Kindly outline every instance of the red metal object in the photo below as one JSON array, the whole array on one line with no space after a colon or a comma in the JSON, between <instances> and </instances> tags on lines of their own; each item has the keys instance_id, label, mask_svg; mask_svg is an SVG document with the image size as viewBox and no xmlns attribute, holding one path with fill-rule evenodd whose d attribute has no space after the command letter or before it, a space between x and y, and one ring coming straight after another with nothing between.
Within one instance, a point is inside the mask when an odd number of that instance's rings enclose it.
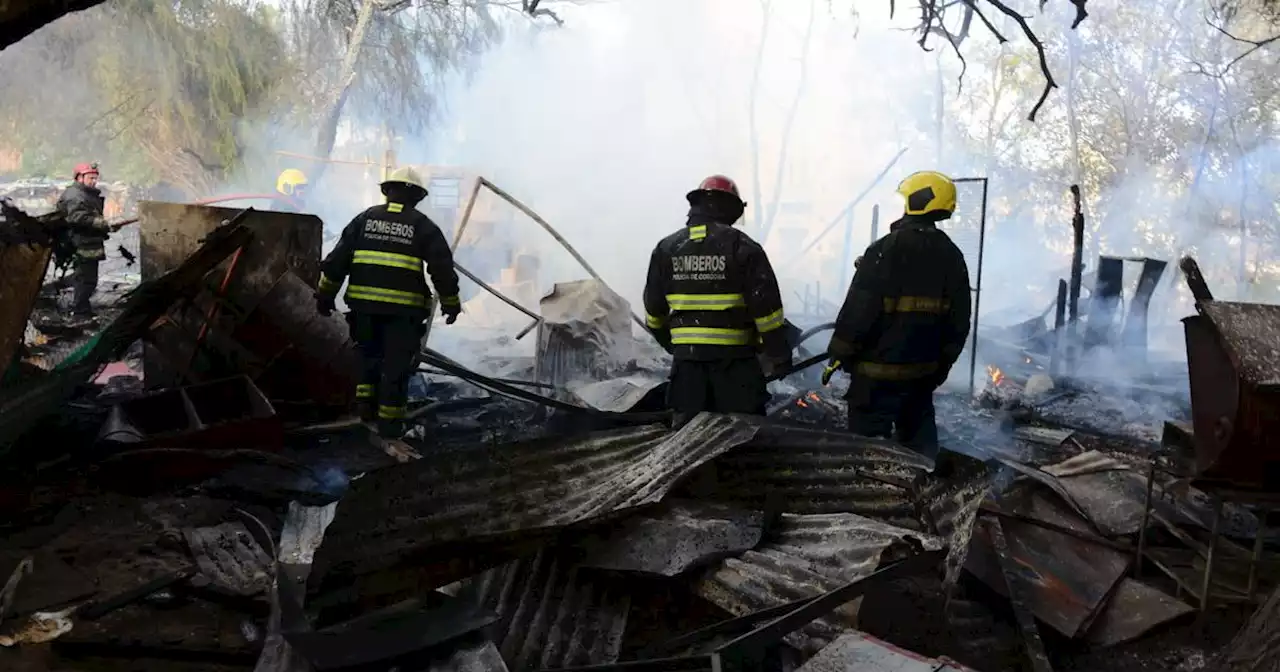
<instances>
[{"instance_id":1,"label":"red metal object","mask_svg":"<svg viewBox=\"0 0 1280 672\"><path fill-rule=\"evenodd\" d=\"M1238 488L1280 492L1280 306L1260 304L1208 301L1197 304L1201 315L1184 318L1196 446L1195 469L1201 481Z\"/></svg>"}]
</instances>

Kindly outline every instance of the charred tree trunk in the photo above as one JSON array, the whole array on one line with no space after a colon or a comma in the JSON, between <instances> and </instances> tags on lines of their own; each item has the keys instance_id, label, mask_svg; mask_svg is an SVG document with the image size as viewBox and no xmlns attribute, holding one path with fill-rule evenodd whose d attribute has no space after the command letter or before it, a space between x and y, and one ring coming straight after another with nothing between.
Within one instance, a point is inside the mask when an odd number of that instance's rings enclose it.
<instances>
[{"instance_id":1,"label":"charred tree trunk","mask_svg":"<svg viewBox=\"0 0 1280 672\"><path fill-rule=\"evenodd\" d=\"M1277 589L1254 614L1246 625L1226 648L1217 667L1217 672L1280 672L1280 589Z\"/></svg>"}]
</instances>

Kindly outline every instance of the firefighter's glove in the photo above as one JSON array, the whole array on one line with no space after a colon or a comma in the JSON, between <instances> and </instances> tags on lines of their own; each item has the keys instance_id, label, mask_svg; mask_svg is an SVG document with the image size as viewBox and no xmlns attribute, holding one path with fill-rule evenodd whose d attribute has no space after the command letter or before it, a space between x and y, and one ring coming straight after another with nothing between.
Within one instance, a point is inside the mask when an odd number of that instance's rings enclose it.
<instances>
[{"instance_id":1,"label":"firefighter's glove","mask_svg":"<svg viewBox=\"0 0 1280 672\"><path fill-rule=\"evenodd\" d=\"M821 378L821 382L823 386L828 386L834 373L842 367L842 361L832 358L824 369Z\"/></svg>"},{"instance_id":2,"label":"firefighter's glove","mask_svg":"<svg viewBox=\"0 0 1280 672\"><path fill-rule=\"evenodd\" d=\"M445 322L449 325L454 324L461 312L461 305L441 305L441 312L446 318Z\"/></svg>"},{"instance_id":3,"label":"firefighter's glove","mask_svg":"<svg viewBox=\"0 0 1280 672\"><path fill-rule=\"evenodd\" d=\"M334 297L318 292L315 295L317 310L320 315L327 317L331 316L336 307L335 301Z\"/></svg>"}]
</instances>

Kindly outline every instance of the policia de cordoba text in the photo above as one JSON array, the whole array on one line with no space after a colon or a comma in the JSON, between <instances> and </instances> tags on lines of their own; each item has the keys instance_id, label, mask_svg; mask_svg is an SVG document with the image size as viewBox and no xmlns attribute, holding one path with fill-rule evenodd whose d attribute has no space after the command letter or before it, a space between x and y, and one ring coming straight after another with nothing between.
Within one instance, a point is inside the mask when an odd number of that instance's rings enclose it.
<instances>
[{"instance_id":1,"label":"policia de cordoba text","mask_svg":"<svg viewBox=\"0 0 1280 672\"><path fill-rule=\"evenodd\" d=\"M952 216L956 206L956 183L941 173L926 170L906 177L896 190L905 200L904 215L860 257L828 349L829 363L822 375L824 385L841 369L853 376L847 396L850 430L868 436L891 437L928 455L938 451L932 394L946 379L968 335L971 309L967 268L962 253L935 224ZM733 179L714 174L685 195L690 207L684 227L658 242L652 253L643 294L647 328L673 358L667 402L679 423L702 411L765 414L768 377L792 365L784 309L776 277L764 249L736 226L747 208ZM422 267L425 262L448 325L462 312L451 252L438 226L414 208L428 194L415 170L402 167L380 185L388 203L367 209L348 224L337 246L324 261L316 301L321 314L331 314L338 290L347 280L348 321L364 362L364 375L356 391L363 419L377 422L377 432L388 439L402 435L407 385L432 301Z\"/></svg>"}]
</instances>

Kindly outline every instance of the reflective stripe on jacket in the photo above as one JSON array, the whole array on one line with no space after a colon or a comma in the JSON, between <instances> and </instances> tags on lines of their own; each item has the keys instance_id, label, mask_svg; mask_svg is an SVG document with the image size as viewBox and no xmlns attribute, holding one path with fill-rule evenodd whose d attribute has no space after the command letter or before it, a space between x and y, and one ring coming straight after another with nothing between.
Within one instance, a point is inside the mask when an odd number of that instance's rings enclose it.
<instances>
[{"instance_id":1,"label":"reflective stripe on jacket","mask_svg":"<svg viewBox=\"0 0 1280 672\"><path fill-rule=\"evenodd\" d=\"M660 241L652 254L644 294L646 324L677 358L707 360L752 357L762 348L776 357L790 354L783 327L785 317L778 285L764 250L740 230L692 215L686 228Z\"/></svg>"},{"instance_id":2,"label":"reflective stripe on jacket","mask_svg":"<svg viewBox=\"0 0 1280 672\"><path fill-rule=\"evenodd\" d=\"M890 234L872 244L864 255L839 314L828 352L833 359L842 360L854 375L885 381L910 381L945 377L958 357L970 332L971 302L967 266L963 255L946 234L930 222L905 218L894 225Z\"/></svg>"},{"instance_id":3,"label":"reflective stripe on jacket","mask_svg":"<svg viewBox=\"0 0 1280 672\"><path fill-rule=\"evenodd\" d=\"M356 312L428 316L431 295L423 270L424 262L443 305L458 305L458 278L453 266L452 254L440 229L425 215L415 209L394 203L371 207L359 215L345 228L338 244L322 264L322 274L318 290L329 295L336 295L345 278L348 284L344 299L351 310Z\"/></svg>"}]
</instances>

